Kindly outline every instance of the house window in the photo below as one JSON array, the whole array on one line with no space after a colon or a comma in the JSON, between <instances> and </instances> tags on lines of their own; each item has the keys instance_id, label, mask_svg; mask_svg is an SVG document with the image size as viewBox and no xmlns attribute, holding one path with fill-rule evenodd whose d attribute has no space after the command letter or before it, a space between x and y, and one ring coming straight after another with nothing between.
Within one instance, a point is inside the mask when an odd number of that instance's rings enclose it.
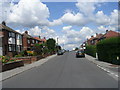
<instances>
[{"instance_id":1,"label":"house window","mask_svg":"<svg viewBox=\"0 0 120 90\"><path fill-rule=\"evenodd\" d=\"M32 39L32 43L35 43L34 39L33 41Z\"/></svg>"},{"instance_id":2,"label":"house window","mask_svg":"<svg viewBox=\"0 0 120 90\"><path fill-rule=\"evenodd\" d=\"M90 42L93 44L96 42L93 40Z\"/></svg>"},{"instance_id":3,"label":"house window","mask_svg":"<svg viewBox=\"0 0 120 90\"><path fill-rule=\"evenodd\" d=\"M35 42L38 43L38 41Z\"/></svg>"},{"instance_id":4,"label":"house window","mask_svg":"<svg viewBox=\"0 0 120 90\"><path fill-rule=\"evenodd\" d=\"M30 40L28 40L28 44L30 44Z\"/></svg>"},{"instance_id":5,"label":"house window","mask_svg":"<svg viewBox=\"0 0 120 90\"><path fill-rule=\"evenodd\" d=\"M9 51L16 51L16 48L14 44L9 44Z\"/></svg>"},{"instance_id":6,"label":"house window","mask_svg":"<svg viewBox=\"0 0 120 90\"><path fill-rule=\"evenodd\" d=\"M9 37L11 37L15 38L15 33L11 32L9 32Z\"/></svg>"},{"instance_id":7,"label":"house window","mask_svg":"<svg viewBox=\"0 0 120 90\"><path fill-rule=\"evenodd\" d=\"M22 47L21 45L17 45L16 49L17 49L18 52L20 52Z\"/></svg>"},{"instance_id":8,"label":"house window","mask_svg":"<svg viewBox=\"0 0 120 90\"><path fill-rule=\"evenodd\" d=\"M16 37L17 35L17 45L22 45L22 35L17 34Z\"/></svg>"},{"instance_id":9,"label":"house window","mask_svg":"<svg viewBox=\"0 0 120 90\"><path fill-rule=\"evenodd\" d=\"M15 44L15 33L11 32L9 32L8 44Z\"/></svg>"}]
</instances>

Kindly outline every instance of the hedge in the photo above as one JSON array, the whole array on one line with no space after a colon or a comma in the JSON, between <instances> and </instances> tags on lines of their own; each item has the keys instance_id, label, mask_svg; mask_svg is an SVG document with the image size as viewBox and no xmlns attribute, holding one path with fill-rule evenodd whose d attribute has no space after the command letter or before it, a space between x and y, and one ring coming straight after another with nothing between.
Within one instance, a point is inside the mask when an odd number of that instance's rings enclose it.
<instances>
[{"instance_id":1,"label":"hedge","mask_svg":"<svg viewBox=\"0 0 120 90\"><path fill-rule=\"evenodd\" d=\"M96 45L87 45L86 48L85 53L91 56L96 57Z\"/></svg>"},{"instance_id":2,"label":"hedge","mask_svg":"<svg viewBox=\"0 0 120 90\"><path fill-rule=\"evenodd\" d=\"M120 37L114 37L112 38L107 39L100 41L97 45L97 47L98 59L102 61L108 62L114 64L119 64L120 66L120 58L119 60L120 56Z\"/></svg>"}]
</instances>

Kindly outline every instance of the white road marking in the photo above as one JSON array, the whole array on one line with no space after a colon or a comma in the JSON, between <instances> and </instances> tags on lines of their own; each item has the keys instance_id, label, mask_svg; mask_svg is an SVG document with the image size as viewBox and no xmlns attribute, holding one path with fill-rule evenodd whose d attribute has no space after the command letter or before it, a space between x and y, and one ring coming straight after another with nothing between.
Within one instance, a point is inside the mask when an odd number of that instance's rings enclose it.
<instances>
[{"instance_id":1,"label":"white road marking","mask_svg":"<svg viewBox=\"0 0 120 90\"><path fill-rule=\"evenodd\" d=\"M120 77L119 76L112 72L106 69L99 65L97 65L99 68L103 70L112 75L116 77Z\"/></svg>"}]
</instances>

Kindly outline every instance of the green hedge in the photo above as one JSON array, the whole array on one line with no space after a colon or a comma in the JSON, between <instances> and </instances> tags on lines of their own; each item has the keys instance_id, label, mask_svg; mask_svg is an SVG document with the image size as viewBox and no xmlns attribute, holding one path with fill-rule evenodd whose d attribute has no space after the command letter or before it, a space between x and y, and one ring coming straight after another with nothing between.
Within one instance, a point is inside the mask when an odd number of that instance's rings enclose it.
<instances>
[{"instance_id":1,"label":"green hedge","mask_svg":"<svg viewBox=\"0 0 120 90\"><path fill-rule=\"evenodd\" d=\"M120 64L120 59L117 60L117 56L118 57L120 58L120 37L113 37L115 38L111 38L100 41L97 45L97 47L98 59L102 61L108 62L114 64Z\"/></svg>"},{"instance_id":2,"label":"green hedge","mask_svg":"<svg viewBox=\"0 0 120 90\"><path fill-rule=\"evenodd\" d=\"M86 48L85 53L94 57L96 57L96 45L87 45Z\"/></svg>"}]
</instances>

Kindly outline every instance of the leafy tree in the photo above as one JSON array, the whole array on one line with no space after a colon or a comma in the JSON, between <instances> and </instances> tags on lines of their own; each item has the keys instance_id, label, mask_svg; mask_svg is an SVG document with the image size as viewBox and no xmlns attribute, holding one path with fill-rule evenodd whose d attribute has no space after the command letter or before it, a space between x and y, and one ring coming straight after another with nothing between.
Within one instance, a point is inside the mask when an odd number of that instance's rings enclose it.
<instances>
[{"instance_id":1,"label":"leafy tree","mask_svg":"<svg viewBox=\"0 0 120 90\"><path fill-rule=\"evenodd\" d=\"M75 50L78 50L80 48L76 47Z\"/></svg>"},{"instance_id":2,"label":"leafy tree","mask_svg":"<svg viewBox=\"0 0 120 90\"><path fill-rule=\"evenodd\" d=\"M41 55L42 54L43 46L42 44L35 44L33 49L34 51L37 55Z\"/></svg>"},{"instance_id":3,"label":"leafy tree","mask_svg":"<svg viewBox=\"0 0 120 90\"><path fill-rule=\"evenodd\" d=\"M47 48L51 51L49 52L53 52L55 50L56 46L56 42L53 38L49 38L51 39L48 39L46 43L47 44Z\"/></svg>"}]
</instances>

